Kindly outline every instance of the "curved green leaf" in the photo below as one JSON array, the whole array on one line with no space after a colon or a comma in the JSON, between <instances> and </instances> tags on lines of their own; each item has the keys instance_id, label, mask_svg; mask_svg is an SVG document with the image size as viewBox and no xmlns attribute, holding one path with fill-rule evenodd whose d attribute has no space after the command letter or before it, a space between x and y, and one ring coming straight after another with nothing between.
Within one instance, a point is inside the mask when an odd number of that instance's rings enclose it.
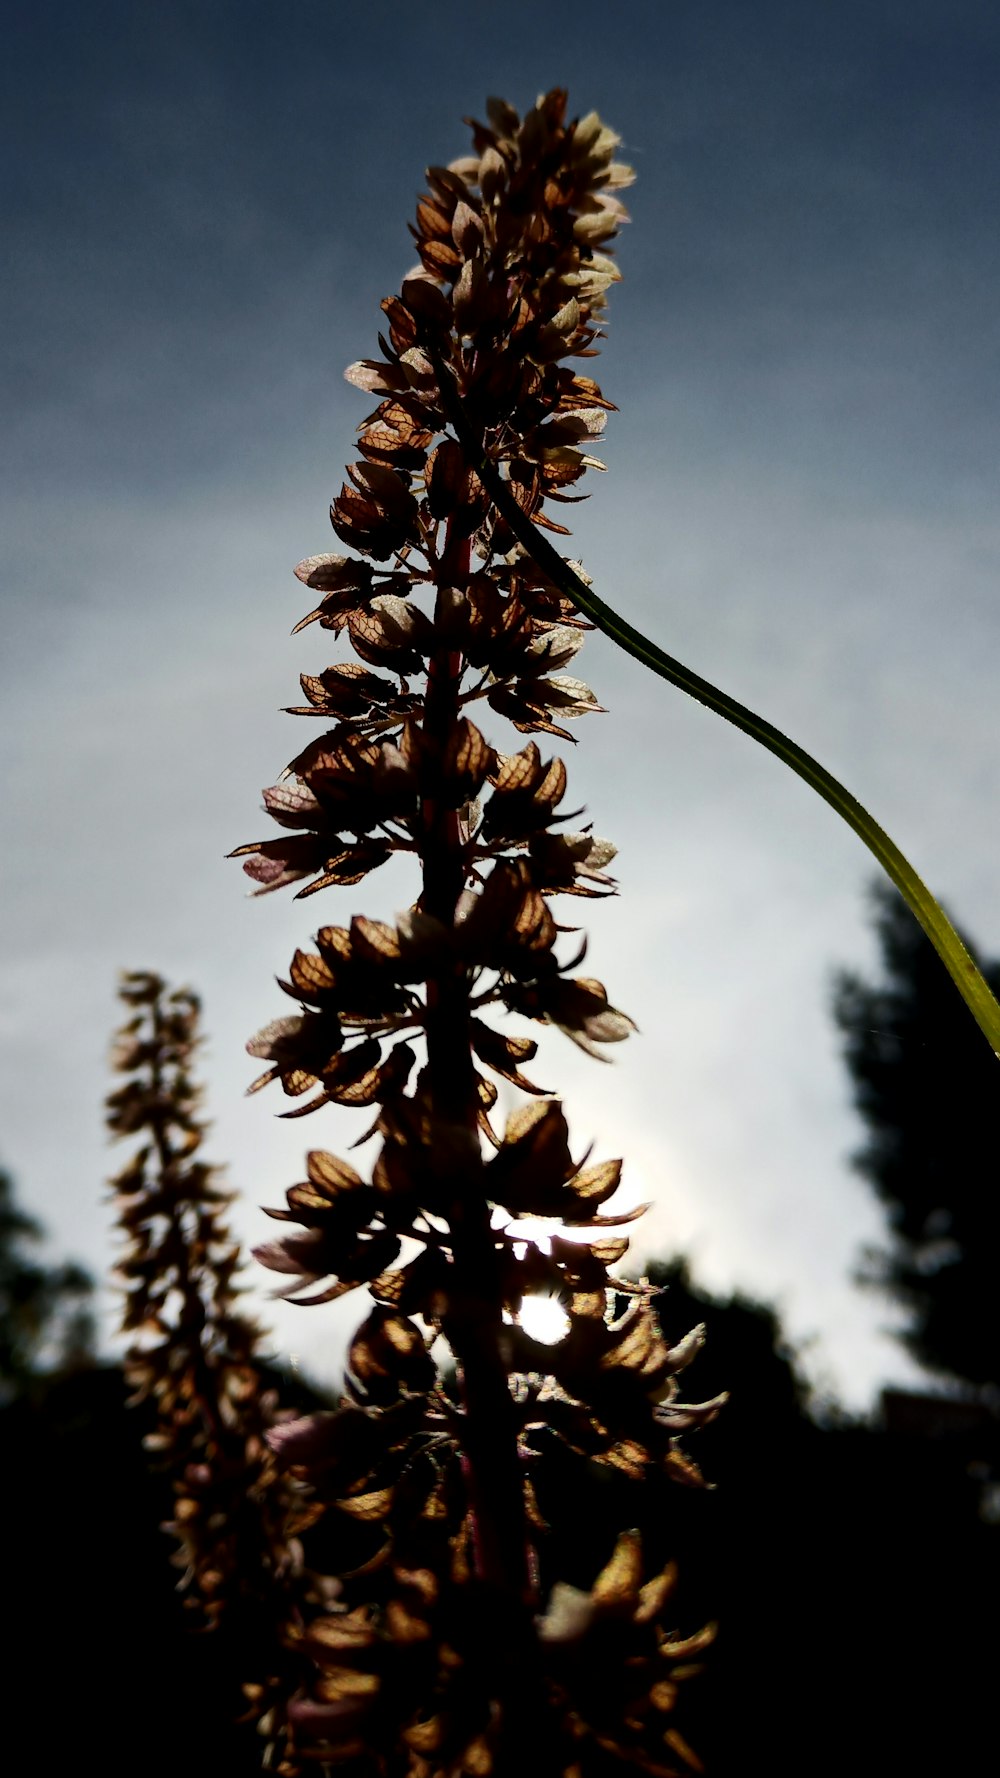
<instances>
[{"instance_id":1,"label":"curved green leaf","mask_svg":"<svg viewBox=\"0 0 1000 1778\"><path fill-rule=\"evenodd\" d=\"M592 591L519 507L468 420L449 381L439 367L439 384L449 419L469 459L511 531L543 572L603 633L656 674L716 712L777 756L833 807L863 841L897 887L942 960L992 1049L1000 1057L1000 1005L943 909L894 842L857 799L832 774L780 730L662 650Z\"/></svg>"}]
</instances>

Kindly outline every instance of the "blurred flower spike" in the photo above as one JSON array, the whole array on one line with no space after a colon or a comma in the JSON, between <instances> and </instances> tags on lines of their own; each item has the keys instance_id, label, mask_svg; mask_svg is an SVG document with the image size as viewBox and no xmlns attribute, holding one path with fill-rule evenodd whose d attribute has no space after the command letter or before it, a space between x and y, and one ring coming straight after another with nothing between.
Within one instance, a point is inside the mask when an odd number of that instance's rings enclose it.
<instances>
[{"instance_id":1,"label":"blurred flower spike","mask_svg":"<svg viewBox=\"0 0 1000 1778\"><path fill-rule=\"evenodd\" d=\"M173 1488L173 1514L164 1528L175 1540L180 1593L193 1628L224 1633L244 1669L254 1713L273 1748L282 1742L285 1700L295 1680L286 1647L287 1624L305 1587L298 1536L311 1518L271 1459L267 1439L278 1414L276 1393L263 1378L259 1329L239 1308L239 1249L227 1226L226 1213L233 1196L199 1154L205 1128L198 1116L201 1094L190 1070L198 1045L199 1002L188 990L172 991L156 973L142 971L125 975L119 992L129 1013L112 1051L112 1067L125 1077L107 1100L108 1123L112 1136L139 1141L130 1159L112 1182L115 1214L124 1247L116 1272L124 1293L123 1331L129 1339L124 1368L134 1404L153 1414L145 1445Z\"/></svg>"}]
</instances>

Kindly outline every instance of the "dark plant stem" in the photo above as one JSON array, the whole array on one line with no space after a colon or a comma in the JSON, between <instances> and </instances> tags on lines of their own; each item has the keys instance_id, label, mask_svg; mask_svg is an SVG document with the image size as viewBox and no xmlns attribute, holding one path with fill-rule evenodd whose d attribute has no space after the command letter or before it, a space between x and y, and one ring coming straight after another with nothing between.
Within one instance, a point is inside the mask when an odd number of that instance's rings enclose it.
<instances>
[{"instance_id":1,"label":"dark plant stem","mask_svg":"<svg viewBox=\"0 0 1000 1778\"><path fill-rule=\"evenodd\" d=\"M183 1302L182 1325L189 1338L191 1371L202 1424L215 1443L217 1457L222 1459L225 1437L216 1406L214 1382L204 1344L207 1319L205 1302L191 1269L191 1245L187 1231L182 1231L183 1238L177 1242L176 1285ZM162 1181L171 1180L177 1158L169 1133L170 1115L169 1093L163 1066L164 1023L161 1005L158 999L151 1008L152 1057L150 1075L154 1109L149 1120ZM178 1208L175 1215L182 1218L185 1210Z\"/></svg>"},{"instance_id":2,"label":"dark plant stem","mask_svg":"<svg viewBox=\"0 0 1000 1778\"><path fill-rule=\"evenodd\" d=\"M470 971L460 960L427 983L428 1074L436 1113L453 1138L449 1160L452 1199L448 1215L452 1230L455 1276L444 1328L459 1366L464 1412L465 1462L475 1528L476 1563L479 1579L521 1607L527 1603L529 1582L523 1487L517 1450L517 1430L503 1346L504 1334L498 1256L491 1224L478 1131L478 1093L470 1039ZM458 811L449 805L443 770L445 752L459 716L463 657L445 644L430 658L423 732L428 752L427 771L436 794L422 798L423 868L422 908L452 929L468 870ZM472 547L450 521L441 564L436 622L443 629L446 595L467 585Z\"/></svg>"}]
</instances>

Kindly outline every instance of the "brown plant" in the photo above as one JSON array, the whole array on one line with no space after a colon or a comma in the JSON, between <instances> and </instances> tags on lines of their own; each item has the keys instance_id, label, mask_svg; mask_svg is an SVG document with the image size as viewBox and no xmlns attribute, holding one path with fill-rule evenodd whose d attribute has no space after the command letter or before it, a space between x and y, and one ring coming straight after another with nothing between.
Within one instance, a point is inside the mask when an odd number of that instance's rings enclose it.
<instances>
[{"instance_id":1,"label":"brown plant","mask_svg":"<svg viewBox=\"0 0 1000 1778\"><path fill-rule=\"evenodd\" d=\"M573 361L595 356L630 170L613 158L619 140L594 114L572 121L558 89L521 117L500 100L472 128L472 154L429 173L413 229L421 265L383 306L382 357L351 365L347 380L378 399L330 513L335 532L356 554L312 556L295 571L320 601L301 622L344 633L357 658L302 677L303 713L324 724L263 798L282 835L238 849L259 894L298 881L298 896L357 882L397 853L411 853L422 874L417 901L392 924L358 915L294 954L285 988L300 1010L267 1025L247 1047L269 1065L250 1091L277 1080L301 1117L328 1103L374 1108L379 1150L370 1178L320 1149L276 1216L290 1231L257 1251L298 1303L322 1303L364 1286L373 1302L352 1341L341 1409L274 1429L278 1459L366 1541L335 1608L316 1613L301 1634L304 1686L290 1707L303 1753L361 1774L592 1773L628 1766L664 1774L700 1764L669 1715L710 1629L684 1639L665 1620L677 1569L646 1559L641 1529L662 1479L701 1481L677 1435L713 1417L721 1403L681 1404L675 1378L699 1347L701 1330L673 1342L662 1334L652 1289L612 1278L628 1240L609 1231L641 1213L607 1210L621 1166L573 1156L562 1107L522 1072L538 1045L494 1023L505 1012L557 1027L595 1056L633 1029L596 979L576 974L586 946L565 958L552 899L613 894L612 846L564 812L567 768L532 739L504 754L471 719L483 702L524 736L572 738L566 723L600 708L590 688L567 672L590 626L513 534L483 482L497 477L533 524L566 536L547 506L570 502L612 405ZM558 1527L564 1505L609 1483L627 1492L625 1530L574 1551ZM569 1317L564 1338L545 1346L519 1324L526 1297L554 1294ZM530 1097L496 1132L497 1076ZM432 1349L441 1335L458 1368L457 1400L445 1387ZM472 436L491 467L481 480L462 441Z\"/></svg>"},{"instance_id":2,"label":"brown plant","mask_svg":"<svg viewBox=\"0 0 1000 1778\"><path fill-rule=\"evenodd\" d=\"M276 1390L266 1386L261 1367L260 1329L239 1307L240 1252L227 1227L226 1211L233 1198L199 1154L205 1129L197 1114L201 1095L189 1069L198 1043L199 1002L187 989L171 993L163 979L148 971L126 974L119 991L131 1014L117 1035L111 1063L126 1078L108 1099L108 1124L113 1136L142 1141L113 1183L116 1220L127 1245L116 1269L125 1294L123 1329L130 1339L124 1363L134 1405L152 1404L156 1422L144 1442L173 1488L173 1517L163 1528L174 1537L184 1605L193 1628L224 1631L238 1645L237 1664L255 1676L245 1688L251 1708L270 1741L281 1741L285 1698L292 1684L284 1642L287 1622L310 1592L298 1536L314 1514L275 1466L266 1437L280 1421Z\"/></svg>"}]
</instances>

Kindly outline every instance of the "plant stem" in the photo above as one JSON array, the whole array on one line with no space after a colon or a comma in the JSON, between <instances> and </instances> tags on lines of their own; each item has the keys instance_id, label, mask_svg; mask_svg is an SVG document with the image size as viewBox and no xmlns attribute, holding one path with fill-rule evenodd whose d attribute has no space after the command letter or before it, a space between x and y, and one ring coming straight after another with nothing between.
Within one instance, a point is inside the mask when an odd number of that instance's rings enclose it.
<instances>
[{"instance_id":1,"label":"plant stem","mask_svg":"<svg viewBox=\"0 0 1000 1778\"><path fill-rule=\"evenodd\" d=\"M427 983L428 1075L435 1116L448 1147L452 1197L449 1209L455 1273L444 1327L461 1373L466 1467L475 1531L478 1578L513 1601L526 1602L528 1590L527 1540L515 1418L502 1347L504 1331L497 1249L491 1225L478 1128L478 1095L470 1032L470 972L457 961ZM443 755L458 717L463 658L445 644L430 659L423 731L428 753L421 811L424 910L452 929L466 878L466 859L457 810L451 807L443 780ZM470 544L450 523L440 571L437 619L440 625L446 591L466 585L470 571Z\"/></svg>"}]
</instances>

